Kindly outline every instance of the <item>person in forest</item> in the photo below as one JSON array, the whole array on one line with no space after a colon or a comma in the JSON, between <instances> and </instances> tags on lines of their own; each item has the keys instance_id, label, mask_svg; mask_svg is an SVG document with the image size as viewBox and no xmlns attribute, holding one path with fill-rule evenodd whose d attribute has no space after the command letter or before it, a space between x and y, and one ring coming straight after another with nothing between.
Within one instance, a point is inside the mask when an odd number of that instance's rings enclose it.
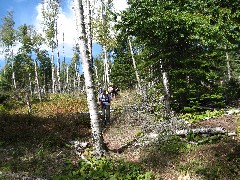
<instances>
[{"instance_id":1,"label":"person in forest","mask_svg":"<svg viewBox=\"0 0 240 180\"><path fill-rule=\"evenodd\" d=\"M112 89L112 97L116 97L118 93L119 89L118 88L115 84L113 84Z\"/></svg>"},{"instance_id":2,"label":"person in forest","mask_svg":"<svg viewBox=\"0 0 240 180\"><path fill-rule=\"evenodd\" d=\"M99 102L102 112L102 118L104 125L106 125L110 123L110 109L111 101L111 97L108 93L107 95L107 92L104 88L102 92L102 93L99 98Z\"/></svg>"},{"instance_id":3,"label":"person in forest","mask_svg":"<svg viewBox=\"0 0 240 180\"><path fill-rule=\"evenodd\" d=\"M112 97L112 93L113 89L111 84L108 88L108 92Z\"/></svg>"},{"instance_id":4,"label":"person in forest","mask_svg":"<svg viewBox=\"0 0 240 180\"><path fill-rule=\"evenodd\" d=\"M101 95L103 90L101 84L102 83L98 83L98 100L100 96Z\"/></svg>"}]
</instances>

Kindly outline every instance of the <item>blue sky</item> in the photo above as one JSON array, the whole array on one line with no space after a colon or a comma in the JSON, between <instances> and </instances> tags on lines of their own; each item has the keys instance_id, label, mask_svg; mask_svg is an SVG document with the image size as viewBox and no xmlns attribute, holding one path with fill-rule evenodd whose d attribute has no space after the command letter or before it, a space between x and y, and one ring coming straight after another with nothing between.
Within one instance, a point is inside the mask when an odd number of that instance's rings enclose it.
<instances>
[{"instance_id":1,"label":"blue sky","mask_svg":"<svg viewBox=\"0 0 240 180\"><path fill-rule=\"evenodd\" d=\"M31 24L35 19L37 15L37 11L35 9L36 5L42 1L40 0L0 0L1 1L0 10L0 15L1 19L0 21L2 24L2 17L4 17L6 15L7 11L14 11L14 19L16 23L16 27L20 25L25 23L27 24Z\"/></svg>"},{"instance_id":2,"label":"blue sky","mask_svg":"<svg viewBox=\"0 0 240 180\"><path fill-rule=\"evenodd\" d=\"M21 25L25 24L30 25L34 25L37 30L41 31L41 3L42 0L0 0L0 24L2 24L2 19L7 13L7 11L13 11L14 13L15 29ZM64 39L65 39L64 43L65 49L64 48L66 59L70 60L72 56L72 48L76 41L75 38L76 29L75 24L75 18L74 13L72 10L72 0L63 0L60 2L63 2L61 6L62 7L61 12L59 16L59 27L60 25L59 37L60 55L62 50L61 48L62 46L62 37L63 31L65 36ZM126 0L115 0L115 9L119 11L119 10L123 10L126 6ZM98 44L94 44L93 49L93 56L95 56L101 52L101 48ZM0 70L4 64L4 59L2 55L0 55Z\"/></svg>"}]
</instances>

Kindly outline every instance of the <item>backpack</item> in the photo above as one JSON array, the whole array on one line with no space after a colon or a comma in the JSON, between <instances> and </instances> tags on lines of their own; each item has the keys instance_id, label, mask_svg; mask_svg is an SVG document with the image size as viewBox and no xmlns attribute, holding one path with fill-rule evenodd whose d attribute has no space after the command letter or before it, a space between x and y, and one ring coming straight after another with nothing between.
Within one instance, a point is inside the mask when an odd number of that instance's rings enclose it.
<instances>
[{"instance_id":1,"label":"backpack","mask_svg":"<svg viewBox=\"0 0 240 180\"><path fill-rule=\"evenodd\" d=\"M106 94L105 98L104 99L102 94L101 100L102 104L104 102L106 102L110 103L110 98L109 94ZM107 100L106 101L106 99L107 99Z\"/></svg>"},{"instance_id":2,"label":"backpack","mask_svg":"<svg viewBox=\"0 0 240 180\"><path fill-rule=\"evenodd\" d=\"M101 86L98 90L98 94L100 95L101 94L103 90L102 91L102 87Z\"/></svg>"}]
</instances>

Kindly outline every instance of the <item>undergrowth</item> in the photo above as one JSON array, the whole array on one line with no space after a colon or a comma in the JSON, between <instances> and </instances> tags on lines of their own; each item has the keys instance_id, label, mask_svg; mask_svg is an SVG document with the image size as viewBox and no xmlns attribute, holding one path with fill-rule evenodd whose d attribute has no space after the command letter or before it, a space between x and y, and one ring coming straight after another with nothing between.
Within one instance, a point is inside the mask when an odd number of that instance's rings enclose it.
<instances>
[{"instance_id":1,"label":"undergrowth","mask_svg":"<svg viewBox=\"0 0 240 180\"><path fill-rule=\"evenodd\" d=\"M222 110L207 110L207 111L199 113L190 113L182 114L180 117L187 121L191 123L195 123L203 120L208 118L219 117L223 115L224 115L224 111Z\"/></svg>"},{"instance_id":2,"label":"undergrowth","mask_svg":"<svg viewBox=\"0 0 240 180\"><path fill-rule=\"evenodd\" d=\"M135 164L117 160L103 158L99 159L91 158L86 161L80 160L77 166L77 168L73 168L69 174L65 176L56 176L54 179L58 180L75 179L83 180L88 179L110 179L114 180L123 179L131 179L148 180L153 178L153 175L149 172L144 172L140 166Z\"/></svg>"},{"instance_id":3,"label":"undergrowth","mask_svg":"<svg viewBox=\"0 0 240 180\"><path fill-rule=\"evenodd\" d=\"M33 101L32 106L33 110L32 114L28 114L26 105L23 103L15 103L14 109L9 111L10 106L0 105L0 179L10 179L3 174L12 173L17 173L49 179L150 179L154 179L154 174L149 172L161 173L167 170L169 174L173 171L183 174L189 173L201 177L200 179L237 179L240 175L240 160L239 155L240 149L239 140L233 140L217 136L206 137L190 134L184 139L175 136L165 141L161 141L157 144L151 144L141 149L140 162L130 163L129 159L119 160L114 159L114 156L99 159L89 158L87 162L80 160L74 153L72 149L65 146L72 140L89 140L91 136L91 129L88 116L81 112L87 112L87 106L86 99L82 97L78 98L69 96L51 96L51 100L49 99L42 102ZM196 114L183 114L182 118L192 123L200 121L206 118L217 117L223 115L223 111L214 110ZM127 105L132 103L136 103L137 98L130 93L126 93L115 101L114 107L121 107L122 104ZM121 130L127 125L121 126L121 118L116 126ZM120 138L128 137L130 133L125 132ZM121 117L121 111L115 111L115 115ZM129 155L134 157L135 149L133 149L133 153L129 151ZM238 124L238 134L240 128ZM128 130L133 130L130 126ZM117 154L120 156L124 154Z\"/></svg>"}]
</instances>

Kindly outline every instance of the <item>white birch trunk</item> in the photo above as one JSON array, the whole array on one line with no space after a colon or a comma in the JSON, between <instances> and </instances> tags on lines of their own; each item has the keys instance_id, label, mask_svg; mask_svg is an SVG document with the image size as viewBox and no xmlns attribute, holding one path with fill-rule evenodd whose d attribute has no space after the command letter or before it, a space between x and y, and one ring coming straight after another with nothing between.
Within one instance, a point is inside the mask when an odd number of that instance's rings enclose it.
<instances>
[{"instance_id":1,"label":"white birch trunk","mask_svg":"<svg viewBox=\"0 0 240 180\"><path fill-rule=\"evenodd\" d=\"M138 88L141 95L142 93L142 89L139 76L138 73L138 72L135 59L134 56L134 55L131 42L130 38L128 35L128 40L131 54L134 68L137 81L138 85Z\"/></svg>"},{"instance_id":2,"label":"white birch trunk","mask_svg":"<svg viewBox=\"0 0 240 180\"><path fill-rule=\"evenodd\" d=\"M80 85L80 74L78 72L77 83L77 88L80 92L81 89L80 88L81 83Z\"/></svg>"},{"instance_id":3,"label":"white birch trunk","mask_svg":"<svg viewBox=\"0 0 240 180\"><path fill-rule=\"evenodd\" d=\"M88 43L89 54L89 58L91 59L91 65L93 68L93 64L92 49L92 28L91 19L91 15L92 13L90 0L86 0L86 10L87 8L86 21L87 26L86 30Z\"/></svg>"},{"instance_id":4,"label":"white birch trunk","mask_svg":"<svg viewBox=\"0 0 240 180\"><path fill-rule=\"evenodd\" d=\"M65 78L67 74L66 70L67 72L67 67L65 59L65 53L64 48L65 50L64 42L65 40L64 35L64 31L63 33L63 44L62 49L63 47L63 53L62 51L63 55L63 61L64 65L63 72L63 80L62 78L63 87L64 91L66 91L68 86Z\"/></svg>"},{"instance_id":5,"label":"white birch trunk","mask_svg":"<svg viewBox=\"0 0 240 180\"><path fill-rule=\"evenodd\" d=\"M16 90L17 86L16 88L16 84L15 73L13 69L12 73L12 77L14 89ZM13 61L12 63L12 70L13 68Z\"/></svg>"},{"instance_id":6,"label":"white birch trunk","mask_svg":"<svg viewBox=\"0 0 240 180\"><path fill-rule=\"evenodd\" d=\"M42 91L43 89L43 94L46 94L46 86L47 88L46 79L46 73L44 71L43 78L43 87Z\"/></svg>"},{"instance_id":7,"label":"white birch trunk","mask_svg":"<svg viewBox=\"0 0 240 180\"><path fill-rule=\"evenodd\" d=\"M90 61L89 56L89 52L87 44L86 30L84 20L83 4L82 0L74 0L74 7L77 25L77 29L79 34L79 46L81 54L82 64L85 81L85 87L86 89L88 106L91 120L91 124L93 141L93 146L95 155L99 157L103 155L103 139L97 108L97 103L95 93L94 91L93 76L91 69Z\"/></svg>"},{"instance_id":8,"label":"white birch trunk","mask_svg":"<svg viewBox=\"0 0 240 180\"><path fill-rule=\"evenodd\" d=\"M109 72L108 60L107 53L106 43L107 42L103 43L102 52L103 50L103 54L104 70L104 88L107 88L107 85L110 83ZM102 14L101 15L102 25L104 26L106 22L106 15L107 3L103 0L101 0L102 4L101 9L102 7L101 12ZM107 36L107 34L104 35Z\"/></svg>"},{"instance_id":9,"label":"white birch trunk","mask_svg":"<svg viewBox=\"0 0 240 180\"><path fill-rule=\"evenodd\" d=\"M35 74L35 79L37 91L39 100L42 101L41 92L39 82L39 80L37 68L37 64L36 60L34 60Z\"/></svg>"},{"instance_id":10,"label":"white birch trunk","mask_svg":"<svg viewBox=\"0 0 240 180\"><path fill-rule=\"evenodd\" d=\"M163 65L161 60L162 77L163 82L164 94L165 111L165 117L167 120L170 116L170 95L168 75L165 69L164 67L163 69Z\"/></svg>"},{"instance_id":11,"label":"white birch trunk","mask_svg":"<svg viewBox=\"0 0 240 180\"><path fill-rule=\"evenodd\" d=\"M170 115L170 98L169 85L167 72L162 72L163 83L165 96L164 95L165 105L165 116L167 119Z\"/></svg>"},{"instance_id":12,"label":"white birch trunk","mask_svg":"<svg viewBox=\"0 0 240 180\"><path fill-rule=\"evenodd\" d=\"M28 108L28 113L30 114L32 112L32 108L30 98L28 93L26 93L26 101Z\"/></svg>"},{"instance_id":13,"label":"white birch trunk","mask_svg":"<svg viewBox=\"0 0 240 180\"><path fill-rule=\"evenodd\" d=\"M77 88L77 79L78 75L77 68L77 64L75 62L75 69L74 82L74 90L78 89Z\"/></svg>"},{"instance_id":14,"label":"white birch trunk","mask_svg":"<svg viewBox=\"0 0 240 180\"><path fill-rule=\"evenodd\" d=\"M59 47L58 38L58 31L57 20L55 20L55 25L56 23L55 28L55 33L56 41L57 55L57 86L58 92L61 92L61 85L60 81L61 83L60 74L60 63L61 65L60 58L59 49L58 45Z\"/></svg>"},{"instance_id":15,"label":"white birch trunk","mask_svg":"<svg viewBox=\"0 0 240 180\"><path fill-rule=\"evenodd\" d=\"M104 60L104 87L105 89L110 82L109 71L108 59L107 55L106 46L103 46Z\"/></svg>"},{"instance_id":16,"label":"white birch trunk","mask_svg":"<svg viewBox=\"0 0 240 180\"><path fill-rule=\"evenodd\" d=\"M33 95L32 88L31 74L32 73L28 73L29 85L29 91L31 95Z\"/></svg>"},{"instance_id":17,"label":"white birch trunk","mask_svg":"<svg viewBox=\"0 0 240 180\"><path fill-rule=\"evenodd\" d=\"M98 71L97 67L95 65L95 69L96 81L99 82Z\"/></svg>"},{"instance_id":18,"label":"white birch trunk","mask_svg":"<svg viewBox=\"0 0 240 180\"><path fill-rule=\"evenodd\" d=\"M69 68L67 64L66 71L66 86L68 93L69 91Z\"/></svg>"},{"instance_id":19,"label":"white birch trunk","mask_svg":"<svg viewBox=\"0 0 240 180\"><path fill-rule=\"evenodd\" d=\"M230 62L229 55L227 51L227 46L225 46L226 52L226 57L227 65L227 69L228 81L230 81L232 77L231 75L231 71Z\"/></svg>"},{"instance_id":20,"label":"white birch trunk","mask_svg":"<svg viewBox=\"0 0 240 180\"><path fill-rule=\"evenodd\" d=\"M52 75L52 93L55 93L55 76L54 65L55 67L54 62L54 55L53 48L52 46L51 55L51 61Z\"/></svg>"},{"instance_id":21,"label":"white birch trunk","mask_svg":"<svg viewBox=\"0 0 240 180\"><path fill-rule=\"evenodd\" d=\"M15 73L13 69L13 49L11 53L12 63L12 78L13 84L15 91L17 89L15 75Z\"/></svg>"}]
</instances>

